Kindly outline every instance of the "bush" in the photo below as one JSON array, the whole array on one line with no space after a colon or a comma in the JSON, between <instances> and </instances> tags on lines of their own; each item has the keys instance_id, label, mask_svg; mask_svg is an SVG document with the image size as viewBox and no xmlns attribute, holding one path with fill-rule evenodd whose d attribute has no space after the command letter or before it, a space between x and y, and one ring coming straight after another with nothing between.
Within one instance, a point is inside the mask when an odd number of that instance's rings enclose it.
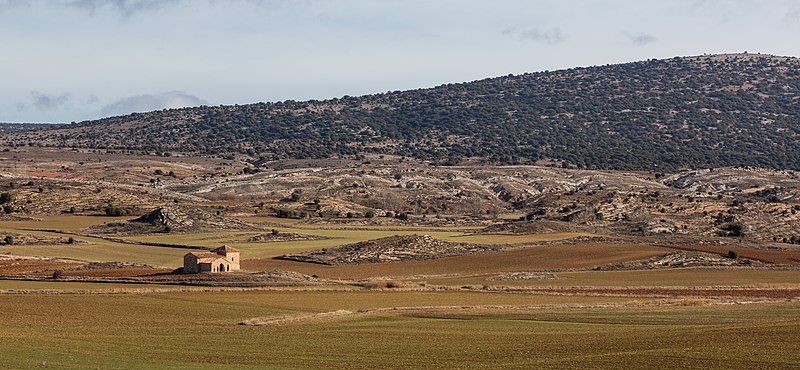
<instances>
[{"instance_id":1,"label":"bush","mask_svg":"<svg viewBox=\"0 0 800 370\"><path fill-rule=\"evenodd\" d=\"M4 239L4 243L7 245L13 245L14 243L14 237L10 235L6 235Z\"/></svg>"},{"instance_id":2,"label":"bush","mask_svg":"<svg viewBox=\"0 0 800 370\"><path fill-rule=\"evenodd\" d=\"M303 191L298 189L293 192L292 193L290 197L291 200L295 202L300 201L302 192Z\"/></svg>"},{"instance_id":3,"label":"bush","mask_svg":"<svg viewBox=\"0 0 800 370\"><path fill-rule=\"evenodd\" d=\"M411 285L407 283L401 281L391 280L375 280L367 282L363 286L364 288L369 289L385 289L400 288L404 288L411 287Z\"/></svg>"},{"instance_id":4,"label":"bush","mask_svg":"<svg viewBox=\"0 0 800 370\"><path fill-rule=\"evenodd\" d=\"M52 279L57 280L62 278L63 274L63 270L55 270L52 274Z\"/></svg>"},{"instance_id":5,"label":"bush","mask_svg":"<svg viewBox=\"0 0 800 370\"><path fill-rule=\"evenodd\" d=\"M117 217L123 215L123 211L120 208L112 206L108 205L110 206L105 207L104 210L106 216L113 216Z\"/></svg>"},{"instance_id":6,"label":"bush","mask_svg":"<svg viewBox=\"0 0 800 370\"><path fill-rule=\"evenodd\" d=\"M76 241L75 240L73 237L69 237L67 241L67 244L75 244Z\"/></svg>"},{"instance_id":7,"label":"bush","mask_svg":"<svg viewBox=\"0 0 800 370\"><path fill-rule=\"evenodd\" d=\"M0 204L6 204L11 202L12 200L13 202L13 196L9 193L7 193L3 192L5 193L0 193Z\"/></svg>"},{"instance_id":8,"label":"bush","mask_svg":"<svg viewBox=\"0 0 800 370\"><path fill-rule=\"evenodd\" d=\"M744 226L739 223L730 223L725 225L721 229L720 236L735 237L744 237Z\"/></svg>"},{"instance_id":9,"label":"bush","mask_svg":"<svg viewBox=\"0 0 800 370\"><path fill-rule=\"evenodd\" d=\"M738 259L739 256L737 252L733 250L729 250L727 254L727 257L731 259Z\"/></svg>"}]
</instances>

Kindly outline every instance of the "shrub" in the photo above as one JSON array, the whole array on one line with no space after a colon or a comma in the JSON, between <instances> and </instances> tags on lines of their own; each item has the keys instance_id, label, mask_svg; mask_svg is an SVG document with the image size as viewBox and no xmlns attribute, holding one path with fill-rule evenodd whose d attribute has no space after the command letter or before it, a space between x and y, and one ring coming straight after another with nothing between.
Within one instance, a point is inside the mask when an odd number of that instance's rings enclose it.
<instances>
[{"instance_id":1,"label":"shrub","mask_svg":"<svg viewBox=\"0 0 800 370\"><path fill-rule=\"evenodd\" d=\"M403 286L403 284L397 281L391 280L386 282L386 287L389 288L399 288Z\"/></svg>"},{"instance_id":2,"label":"shrub","mask_svg":"<svg viewBox=\"0 0 800 370\"><path fill-rule=\"evenodd\" d=\"M75 240L73 237L69 237L67 241L67 244L75 244L76 241Z\"/></svg>"},{"instance_id":3,"label":"shrub","mask_svg":"<svg viewBox=\"0 0 800 370\"><path fill-rule=\"evenodd\" d=\"M731 250L729 250L727 254L727 257L733 259L738 259L739 256L737 251Z\"/></svg>"},{"instance_id":4,"label":"shrub","mask_svg":"<svg viewBox=\"0 0 800 370\"><path fill-rule=\"evenodd\" d=\"M731 223L724 225L721 229L720 236L736 237L744 237L744 226L739 223Z\"/></svg>"},{"instance_id":5,"label":"shrub","mask_svg":"<svg viewBox=\"0 0 800 370\"><path fill-rule=\"evenodd\" d=\"M63 274L63 270L54 270L52 274L52 279L57 280L62 278Z\"/></svg>"},{"instance_id":6,"label":"shrub","mask_svg":"<svg viewBox=\"0 0 800 370\"><path fill-rule=\"evenodd\" d=\"M10 235L6 235L4 239L4 242L6 245L10 245L14 244L14 237Z\"/></svg>"},{"instance_id":7,"label":"shrub","mask_svg":"<svg viewBox=\"0 0 800 370\"><path fill-rule=\"evenodd\" d=\"M12 200L13 202L13 196L9 193L7 193L3 192L5 193L0 193L0 204L6 204L11 202Z\"/></svg>"},{"instance_id":8,"label":"shrub","mask_svg":"<svg viewBox=\"0 0 800 370\"><path fill-rule=\"evenodd\" d=\"M120 208L109 205L110 206L105 207L104 210L106 216L122 216L124 212Z\"/></svg>"}]
</instances>

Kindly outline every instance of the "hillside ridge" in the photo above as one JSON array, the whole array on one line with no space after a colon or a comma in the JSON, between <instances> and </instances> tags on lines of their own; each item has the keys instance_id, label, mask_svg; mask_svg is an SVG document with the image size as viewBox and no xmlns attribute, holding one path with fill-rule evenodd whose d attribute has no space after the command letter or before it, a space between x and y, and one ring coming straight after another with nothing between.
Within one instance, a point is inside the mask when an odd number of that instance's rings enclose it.
<instances>
[{"instance_id":1,"label":"hillside ridge","mask_svg":"<svg viewBox=\"0 0 800 370\"><path fill-rule=\"evenodd\" d=\"M545 164L579 168L670 171L679 169L736 166L800 169L800 93L800 58L756 54L718 54L645 61L511 75L421 89L330 99L176 109L134 114L22 132L2 133L3 143L12 146L30 145L110 149L154 153L185 153L245 158L256 162L292 158L359 158L372 155L399 156L449 165L473 161L496 164Z\"/></svg>"}]
</instances>

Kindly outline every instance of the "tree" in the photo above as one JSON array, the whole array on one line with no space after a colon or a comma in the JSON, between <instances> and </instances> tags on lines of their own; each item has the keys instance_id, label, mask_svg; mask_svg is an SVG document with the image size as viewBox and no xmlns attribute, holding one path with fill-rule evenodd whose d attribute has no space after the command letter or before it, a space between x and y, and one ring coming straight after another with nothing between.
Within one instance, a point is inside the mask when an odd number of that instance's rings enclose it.
<instances>
[{"instance_id":1,"label":"tree","mask_svg":"<svg viewBox=\"0 0 800 370\"><path fill-rule=\"evenodd\" d=\"M0 204L6 204L11 202L12 200L13 202L13 195L9 194L11 193L3 192L5 193L0 193Z\"/></svg>"},{"instance_id":2,"label":"tree","mask_svg":"<svg viewBox=\"0 0 800 370\"><path fill-rule=\"evenodd\" d=\"M14 243L14 237L10 235L6 235L8 236L5 236L4 241L6 245L13 245Z\"/></svg>"},{"instance_id":3,"label":"tree","mask_svg":"<svg viewBox=\"0 0 800 370\"><path fill-rule=\"evenodd\" d=\"M108 216L112 216L116 217L121 216L123 215L123 211L120 208L112 206L113 205L109 205L105 207L104 211L107 217Z\"/></svg>"},{"instance_id":4,"label":"tree","mask_svg":"<svg viewBox=\"0 0 800 370\"><path fill-rule=\"evenodd\" d=\"M744 237L744 226L740 223L730 223L721 227L720 236L736 237Z\"/></svg>"},{"instance_id":5,"label":"tree","mask_svg":"<svg viewBox=\"0 0 800 370\"><path fill-rule=\"evenodd\" d=\"M300 189L293 191L290 198L291 198L292 201L296 202L300 200L301 198L302 190L298 190Z\"/></svg>"}]
</instances>

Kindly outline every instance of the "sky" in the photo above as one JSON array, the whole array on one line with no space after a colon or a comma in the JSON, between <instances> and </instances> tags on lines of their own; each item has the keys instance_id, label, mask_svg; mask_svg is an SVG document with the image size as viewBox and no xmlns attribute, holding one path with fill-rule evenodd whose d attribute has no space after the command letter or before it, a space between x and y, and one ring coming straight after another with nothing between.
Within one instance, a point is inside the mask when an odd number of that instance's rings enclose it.
<instances>
[{"instance_id":1,"label":"sky","mask_svg":"<svg viewBox=\"0 0 800 370\"><path fill-rule=\"evenodd\" d=\"M266 101L322 99L428 87L510 74L712 53L745 52L800 56L800 1L796 0L411 0L0 0L0 122L71 122L145 111L200 105L243 104Z\"/></svg>"}]
</instances>

